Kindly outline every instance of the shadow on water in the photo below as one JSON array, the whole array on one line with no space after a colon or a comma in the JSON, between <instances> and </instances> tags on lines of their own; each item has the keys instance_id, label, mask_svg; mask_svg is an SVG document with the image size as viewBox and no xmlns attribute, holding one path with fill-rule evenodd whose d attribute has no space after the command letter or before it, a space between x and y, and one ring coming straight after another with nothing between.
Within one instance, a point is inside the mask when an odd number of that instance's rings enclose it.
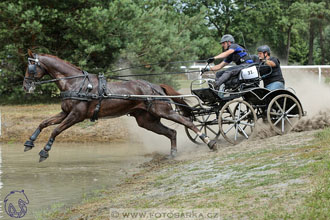
<instances>
[{"instance_id":1,"label":"shadow on water","mask_svg":"<svg viewBox=\"0 0 330 220\"><path fill-rule=\"evenodd\" d=\"M50 156L46 161L39 163L39 151L43 145L37 143L35 148L28 152L23 152L24 147L20 144L0 144L0 201L0 213L1 219L12 219L5 213L3 200L11 191L23 189L30 202L27 206L28 210L26 215L22 219L34 219L34 214L48 208L55 203L61 203L67 205L79 202L84 199L84 195L103 188L111 188L130 175L138 171L138 165L148 160L141 151L139 146L130 147L128 143L104 144L67 144L57 143L51 151Z\"/></svg>"}]
</instances>

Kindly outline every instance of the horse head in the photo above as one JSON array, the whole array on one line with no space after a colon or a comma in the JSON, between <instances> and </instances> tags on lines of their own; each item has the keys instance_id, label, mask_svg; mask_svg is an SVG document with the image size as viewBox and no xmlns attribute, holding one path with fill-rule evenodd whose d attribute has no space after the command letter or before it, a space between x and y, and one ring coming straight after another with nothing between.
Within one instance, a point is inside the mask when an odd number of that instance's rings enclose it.
<instances>
[{"instance_id":1,"label":"horse head","mask_svg":"<svg viewBox=\"0 0 330 220\"><path fill-rule=\"evenodd\" d=\"M42 63L38 54L33 54L31 50L29 48L28 53L29 57L28 58L28 67L26 68L25 75L23 83L23 87L26 92L31 93L34 91L35 87L35 81L41 79L46 73L47 75L47 67Z\"/></svg>"}]
</instances>

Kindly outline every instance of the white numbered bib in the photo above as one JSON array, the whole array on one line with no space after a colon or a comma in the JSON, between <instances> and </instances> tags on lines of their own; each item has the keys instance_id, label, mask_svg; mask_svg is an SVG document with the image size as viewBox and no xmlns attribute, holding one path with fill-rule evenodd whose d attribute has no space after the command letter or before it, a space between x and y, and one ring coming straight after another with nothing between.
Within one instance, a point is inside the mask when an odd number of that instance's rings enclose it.
<instances>
[{"instance_id":1,"label":"white numbered bib","mask_svg":"<svg viewBox=\"0 0 330 220\"><path fill-rule=\"evenodd\" d=\"M245 79L245 80L248 79L258 78L258 72L256 66L251 66L253 67L250 67L242 69L239 77L240 80Z\"/></svg>"}]
</instances>

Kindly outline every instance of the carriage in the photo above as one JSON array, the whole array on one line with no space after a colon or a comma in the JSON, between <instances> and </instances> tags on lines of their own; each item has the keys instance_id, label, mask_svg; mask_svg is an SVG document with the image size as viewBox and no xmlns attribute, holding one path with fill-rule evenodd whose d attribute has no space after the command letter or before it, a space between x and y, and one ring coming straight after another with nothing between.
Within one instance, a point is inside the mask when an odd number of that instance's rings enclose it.
<instances>
[{"instance_id":1,"label":"carriage","mask_svg":"<svg viewBox=\"0 0 330 220\"><path fill-rule=\"evenodd\" d=\"M207 78L205 79L197 79L191 82L190 90L192 94L197 96L201 101L192 107L192 115L191 119L199 129L211 138L217 140L222 135L224 139L233 144L236 144L255 135L256 131L257 120L261 119L271 127L276 133L281 135L290 132L295 126L301 117L307 114L303 110L301 103L295 94L293 89L282 89L271 91L259 86L261 79L271 73L271 68L268 74L261 76L259 72L260 64L253 64L241 70L238 76L233 77L218 90L214 88L214 79ZM185 128L186 134L191 141L197 144L203 143L198 139L198 135L194 134L190 129Z\"/></svg>"},{"instance_id":2,"label":"carriage","mask_svg":"<svg viewBox=\"0 0 330 220\"><path fill-rule=\"evenodd\" d=\"M167 137L171 143L171 156L175 156L177 150L176 131L161 124L162 118L184 125L188 136L195 143L203 142L213 151L217 150L217 139L221 134L229 142L235 144L254 135L257 119L262 118L267 121L277 133L282 134L289 132L304 114L300 101L293 92L286 90L279 90L271 91L259 87L259 83L262 78L254 65L249 66L239 72L239 77L234 78L225 84L223 91L214 89L211 79L198 79L191 83L191 95L183 95L177 92L171 87L165 84L157 85L146 81L136 80L121 82L108 82L102 73L98 75L90 74L69 63L49 54L34 54L29 50L28 66L25 73L23 87L26 92L33 92L36 85L47 83L55 83L61 92L62 101L61 112L41 122L35 131L25 143L25 152L34 148L34 142L44 128L57 124L44 148L39 153L40 157L39 162L43 161L49 157L49 152L57 136L65 130L74 125L87 119L96 120L103 117L118 117L124 115L134 116L138 125L148 130ZM198 104L192 105L185 102L184 98L195 98ZM44 75L48 75L54 79L41 81ZM179 110L175 111L170 104L175 105Z\"/></svg>"}]
</instances>

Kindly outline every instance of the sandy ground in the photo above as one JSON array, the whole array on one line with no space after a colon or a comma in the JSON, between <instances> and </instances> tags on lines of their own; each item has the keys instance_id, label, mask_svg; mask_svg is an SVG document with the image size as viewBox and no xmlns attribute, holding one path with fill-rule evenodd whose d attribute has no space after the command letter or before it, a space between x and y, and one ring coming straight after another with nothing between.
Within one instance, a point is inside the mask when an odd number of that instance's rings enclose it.
<instances>
[{"instance_id":1,"label":"sandy ground","mask_svg":"<svg viewBox=\"0 0 330 220\"><path fill-rule=\"evenodd\" d=\"M61 111L60 104L53 104L49 105L36 105L28 106L24 105L16 106L1 106L0 108L2 115L2 125L1 123L2 134L0 137L0 141L7 143L24 143L32 134L41 122L58 113ZM73 126L60 134L56 140L56 142L74 142L78 143L85 142L95 142L102 143L125 140L126 135L128 131L126 125L122 120L122 118L113 118L109 119L101 119L96 122L91 122L86 120ZM44 142L48 140L52 131L56 125L44 129L38 138L36 142Z\"/></svg>"}]
</instances>

